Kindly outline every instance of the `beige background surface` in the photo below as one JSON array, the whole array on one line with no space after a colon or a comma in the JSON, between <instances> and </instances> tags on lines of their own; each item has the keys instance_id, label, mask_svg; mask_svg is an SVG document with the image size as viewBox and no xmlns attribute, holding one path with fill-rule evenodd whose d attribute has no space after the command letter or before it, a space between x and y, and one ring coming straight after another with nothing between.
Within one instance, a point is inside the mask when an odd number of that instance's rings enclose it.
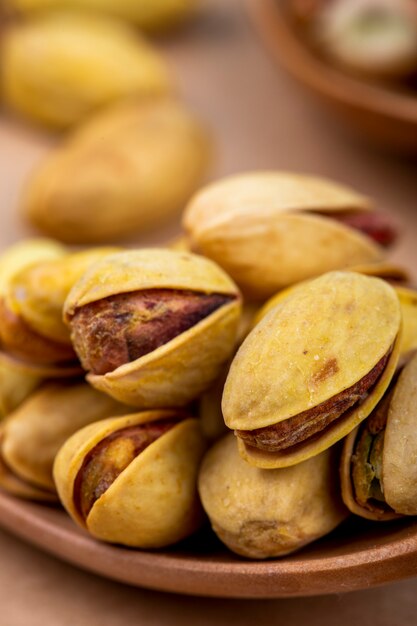
<instances>
[{"instance_id":1,"label":"beige background surface","mask_svg":"<svg viewBox=\"0 0 417 626\"><path fill-rule=\"evenodd\" d=\"M202 9L202 14L193 27L161 45L178 78L180 91L188 102L206 119L217 137L218 159L213 176L249 169L278 168L322 174L352 185L375 198L379 207L394 214L404 223L402 241L392 257L408 264L415 275L417 260L417 180L415 163L382 154L354 139L315 105L305 93L272 64L246 19L243 0L207 0ZM161 625L170 624L226 624L231 625L284 623L288 626L298 624L343 626L360 621L379 626L416 624L417 579L399 583L383 588L334 597L269 601L212 600L168 595L125 587L80 571L43 554L0 531L0 626L43 626L137 624ZM0 118L0 245L8 244L28 232L17 216L18 195L27 174L54 143L53 139L4 117ZM156 238L164 237L165 233L157 233Z\"/></svg>"}]
</instances>

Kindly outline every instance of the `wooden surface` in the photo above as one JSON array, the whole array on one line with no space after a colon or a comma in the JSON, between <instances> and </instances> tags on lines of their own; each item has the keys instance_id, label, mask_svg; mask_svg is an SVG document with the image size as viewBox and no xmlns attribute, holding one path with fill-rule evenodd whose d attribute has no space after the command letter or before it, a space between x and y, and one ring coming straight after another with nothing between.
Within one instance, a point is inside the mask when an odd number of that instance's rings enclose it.
<instances>
[{"instance_id":1,"label":"wooden surface","mask_svg":"<svg viewBox=\"0 0 417 626\"><path fill-rule=\"evenodd\" d=\"M207 0L197 23L181 35L161 44L177 76L180 88L186 99L210 124L217 138L218 160L213 176L250 169L278 168L324 175L349 184L375 198L379 207L396 215L404 224L402 241L392 258L409 264L416 278L417 252L417 182L415 162L397 159L360 144L307 98L305 93L273 65L246 19L243 0ZM257 622L260 626L273 623L346 626L360 620L379 626L410 626L415 623L417 579L411 580L382 588L340 596L270 601L245 601L190 598L134 589L90 575L52 558L1 531L0 597L2 621L7 626L121 625L126 623L160 625L214 624L233 626ZM2 246L28 232L19 221L16 210L19 191L29 171L53 143L52 139L3 117L0 123L0 236Z\"/></svg>"}]
</instances>

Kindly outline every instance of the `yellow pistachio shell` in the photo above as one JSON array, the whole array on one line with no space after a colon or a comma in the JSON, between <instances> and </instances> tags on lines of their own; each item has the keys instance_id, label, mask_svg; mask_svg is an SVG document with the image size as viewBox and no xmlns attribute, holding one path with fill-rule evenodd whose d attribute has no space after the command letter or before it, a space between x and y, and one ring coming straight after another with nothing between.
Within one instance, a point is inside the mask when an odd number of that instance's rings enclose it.
<instances>
[{"instance_id":1,"label":"yellow pistachio shell","mask_svg":"<svg viewBox=\"0 0 417 626\"><path fill-rule=\"evenodd\" d=\"M417 356L415 355L405 366L397 382L389 408L387 423L385 432L382 465L382 480L385 499L391 508L398 513L405 515L417 515Z\"/></svg>"},{"instance_id":2,"label":"yellow pistachio shell","mask_svg":"<svg viewBox=\"0 0 417 626\"><path fill-rule=\"evenodd\" d=\"M97 243L132 236L137 232L154 229L176 216L203 180L211 159L211 148L208 134L198 119L184 106L172 100L160 99L132 100L114 105L94 117L75 131L71 138L54 152L34 174L24 195L22 207L24 215L38 228L64 241L75 243Z\"/></svg>"},{"instance_id":3,"label":"yellow pistachio shell","mask_svg":"<svg viewBox=\"0 0 417 626\"><path fill-rule=\"evenodd\" d=\"M401 354L404 355L417 348L417 290L405 287L399 286L395 288L400 303L403 323L403 329L401 343Z\"/></svg>"},{"instance_id":4,"label":"yellow pistachio shell","mask_svg":"<svg viewBox=\"0 0 417 626\"><path fill-rule=\"evenodd\" d=\"M345 211L363 211L371 209L369 200L349 189L323 179L281 172L260 172L241 175L225 179L208 186L194 196L186 209L183 222L193 248L219 263L250 297L265 299L283 287L320 274L324 272L362 263L376 262L383 257L382 249L368 237L336 221L314 212L323 211L329 214Z\"/></svg>"},{"instance_id":5,"label":"yellow pistachio shell","mask_svg":"<svg viewBox=\"0 0 417 626\"><path fill-rule=\"evenodd\" d=\"M71 343L68 329L62 319L64 303L69 292L73 286L82 276L91 265L107 256L118 251L118 248L109 247L92 249L68 255L53 261L42 262L34 264L15 275L9 284L7 295L7 302L12 311L20 315L31 328L44 337L63 343Z\"/></svg>"},{"instance_id":6,"label":"yellow pistachio shell","mask_svg":"<svg viewBox=\"0 0 417 626\"><path fill-rule=\"evenodd\" d=\"M10 358L4 353L0 351L0 417L4 417L18 407L32 392L41 383L43 379L41 375L34 373L22 363Z\"/></svg>"},{"instance_id":7,"label":"yellow pistachio shell","mask_svg":"<svg viewBox=\"0 0 417 626\"><path fill-rule=\"evenodd\" d=\"M394 289L382 280L346 272L333 272L325 275L294 290L291 295L270 311L248 336L239 350L231 366L224 390L222 407L226 425L231 429L252 430L275 424L317 406L358 382L393 348L385 369L376 386L360 406L334 421L321 435L279 452L264 452L239 443L242 455L250 462L260 467L282 467L299 462L325 449L344 436L369 414L384 392L393 376L399 355L400 307Z\"/></svg>"},{"instance_id":8,"label":"yellow pistachio shell","mask_svg":"<svg viewBox=\"0 0 417 626\"><path fill-rule=\"evenodd\" d=\"M381 278L394 283L400 282L401 283L410 281L410 274L406 269L388 261L383 262L364 264L348 268L350 272L352 271L367 275Z\"/></svg>"},{"instance_id":9,"label":"yellow pistachio shell","mask_svg":"<svg viewBox=\"0 0 417 626\"><path fill-rule=\"evenodd\" d=\"M52 468L54 457L67 438L85 425L102 419L109 416L126 413L127 409L107 396L98 392L85 383L48 383L31 396L15 411L6 420L3 431L2 454L7 465L19 478L39 487L53 492L55 488L52 476Z\"/></svg>"},{"instance_id":10,"label":"yellow pistachio shell","mask_svg":"<svg viewBox=\"0 0 417 626\"><path fill-rule=\"evenodd\" d=\"M3 251L0 257L0 295L4 295L7 290L10 281L17 273L35 263L48 260L55 260L66 254L65 248L58 243L52 240L38 238L40 239L30 239L17 243Z\"/></svg>"},{"instance_id":11,"label":"yellow pistachio shell","mask_svg":"<svg viewBox=\"0 0 417 626\"><path fill-rule=\"evenodd\" d=\"M232 550L243 556L256 559L282 556L296 550L333 530L348 515L340 499L337 476L338 453L334 448L291 468L272 470L264 470L251 467L239 457L235 438L230 434L214 446L204 458L199 477L199 490L203 505L217 535Z\"/></svg>"},{"instance_id":12,"label":"yellow pistachio shell","mask_svg":"<svg viewBox=\"0 0 417 626\"><path fill-rule=\"evenodd\" d=\"M152 32L169 30L191 17L197 7L197 0L6 0L6 4L24 14L32 15L39 11L64 8L100 11L132 22L144 30Z\"/></svg>"},{"instance_id":13,"label":"yellow pistachio shell","mask_svg":"<svg viewBox=\"0 0 417 626\"><path fill-rule=\"evenodd\" d=\"M57 455L54 468L54 476L62 503L73 518L101 540L142 548L157 548L177 542L195 530L201 521L201 512L196 489L197 472L200 460L204 452L205 444L199 430L197 419L187 419L177 424L151 444L134 459L94 504L85 521L81 520L74 506L73 497L73 487L74 481L86 455L98 442L111 433L133 425L176 416L175 411L150 411L112 420L105 420L80 431L66 443Z\"/></svg>"},{"instance_id":14,"label":"yellow pistachio shell","mask_svg":"<svg viewBox=\"0 0 417 626\"><path fill-rule=\"evenodd\" d=\"M0 359L10 364L12 371L15 369L23 375L27 375L31 377L38 377L41 379L62 379L78 377L84 373L79 363L73 363L66 365L45 365L30 363L19 359L0 350Z\"/></svg>"},{"instance_id":15,"label":"yellow pistachio shell","mask_svg":"<svg viewBox=\"0 0 417 626\"><path fill-rule=\"evenodd\" d=\"M165 65L153 48L135 32L123 23L103 16L64 12L36 16L30 21L12 24L2 40L2 94L6 104L26 118L53 128L62 129L76 123L99 107L125 97L158 95L170 89Z\"/></svg>"}]
</instances>

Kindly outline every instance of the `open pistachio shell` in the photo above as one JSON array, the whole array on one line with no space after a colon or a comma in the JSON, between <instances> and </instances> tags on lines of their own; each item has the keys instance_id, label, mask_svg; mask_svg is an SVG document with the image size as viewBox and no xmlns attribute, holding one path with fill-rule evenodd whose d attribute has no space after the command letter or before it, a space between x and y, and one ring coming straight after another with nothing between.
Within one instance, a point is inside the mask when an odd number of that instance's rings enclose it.
<instances>
[{"instance_id":1,"label":"open pistachio shell","mask_svg":"<svg viewBox=\"0 0 417 626\"><path fill-rule=\"evenodd\" d=\"M164 63L153 48L126 24L103 16L64 12L53 12L34 17L30 21L12 24L5 34L2 42L1 77L2 96L9 107L28 119L55 129L63 129L78 122L99 107L127 97L160 95L169 91L169 81Z\"/></svg>"},{"instance_id":2,"label":"open pistachio shell","mask_svg":"<svg viewBox=\"0 0 417 626\"><path fill-rule=\"evenodd\" d=\"M233 551L244 556L257 559L282 556L296 550L328 533L348 516L341 500L337 482L337 467L339 451L334 448L293 467L273 470L264 470L251 467L240 458L235 438L229 434L214 446L204 458L199 477L199 491L204 508L210 519L213 529L222 541Z\"/></svg>"},{"instance_id":3,"label":"open pistachio shell","mask_svg":"<svg viewBox=\"0 0 417 626\"><path fill-rule=\"evenodd\" d=\"M400 303L402 316L402 322L401 355L405 355L413 350L417 349L417 291L408 287L402 286L396 286L395 289Z\"/></svg>"},{"instance_id":4,"label":"open pistachio shell","mask_svg":"<svg viewBox=\"0 0 417 626\"><path fill-rule=\"evenodd\" d=\"M398 359L401 317L398 299L392 287L382 280L347 272L331 272L294 290L291 295L270 311L252 331L241 346L231 366L224 390L222 407L226 425L238 431L240 451L246 460L259 467L272 468L293 465L319 453L348 434L361 421L366 418L383 394L393 376ZM247 445L245 433L257 435L257 429L284 424L280 428L284 430L288 443L280 447L266 448L257 441ZM320 422L321 416L338 407L342 398L349 399L353 400L324 424ZM373 372L375 377L366 389L357 389ZM295 419L301 436L297 438L293 437ZM311 429L311 417L315 420L320 427Z\"/></svg>"},{"instance_id":5,"label":"open pistachio shell","mask_svg":"<svg viewBox=\"0 0 417 626\"><path fill-rule=\"evenodd\" d=\"M15 409L31 394L34 389L39 386L43 379L41 375L31 372L26 365L10 358L4 353L0 351L0 417L4 417Z\"/></svg>"},{"instance_id":6,"label":"open pistachio shell","mask_svg":"<svg viewBox=\"0 0 417 626\"><path fill-rule=\"evenodd\" d=\"M9 415L4 424L1 451L4 461L17 477L33 486L53 492L55 488L52 476L52 467L55 455L66 439L83 426L107 417L126 413L127 408L105 395L98 392L84 382L48 383L28 398L19 408Z\"/></svg>"},{"instance_id":7,"label":"open pistachio shell","mask_svg":"<svg viewBox=\"0 0 417 626\"><path fill-rule=\"evenodd\" d=\"M196 530L202 519L196 486L198 468L205 446L197 421L177 411L166 410L144 412L113 419L104 420L80 430L65 443L57 455L54 467L54 476L61 502L75 521L101 540L142 548L157 548L177 542ZM146 447L122 469L115 479L94 502L84 519L76 503L78 481L87 460L94 459L94 454L107 438L135 426L154 427L154 423L180 419Z\"/></svg>"},{"instance_id":8,"label":"open pistachio shell","mask_svg":"<svg viewBox=\"0 0 417 626\"><path fill-rule=\"evenodd\" d=\"M251 298L265 299L286 286L331 270L340 269L353 265L379 261L383 256L383 249L367 235L337 220L343 214L372 214L369 200L349 189L323 179L281 172L260 172L241 175L224 179L205 188L194 196L187 207L183 222L190 239L192 248L213 259L223 267Z\"/></svg>"},{"instance_id":9,"label":"open pistachio shell","mask_svg":"<svg viewBox=\"0 0 417 626\"><path fill-rule=\"evenodd\" d=\"M27 188L22 205L24 215L39 229L64 241L75 243L98 243L124 237L130 238L138 232L157 228L177 215L203 180L211 159L211 148L208 133L197 117L183 105L171 99L160 98L156 100L130 100L116 104L95 116L75 131L71 137L48 158L34 174Z\"/></svg>"},{"instance_id":10,"label":"open pistachio shell","mask_svg":"<svg viewBox=\"0 0 417 626\"><path fill-rule=\"evenodd\" d=\"M39 11L55 9L82 9L100 11L132 22L143 30L157 32L169 30L190 17L194 12L198 0L5 0L7 6L16 9L21 13L27 15L32 15Z\"/></svg>"},{"instance_id":11,"label":"open pistachio shell","mask_svg":"<svg viewBox=\"0 0 417 626\"><path fill-rule=\"evenodd\" d=\"M74 287L68 297L65 307L65 319L74 329L74 316L85 306L119 294L127 294L153 290L183 290L198 294L219 294L229 297L228 301L198 322L159 347L104 374L89 373L88 381L98 389L107 393L124 403L143 408L185 405L198 396L214 382L224 364L231 355L235 344L240 313L240 297L236 286L222 270L209 260L194 255L162 249L145 249L113 255L96 264ZM98 350L96 339L93 347Z\"/></svg>"},{"instance_id":12,"label":"open pistachio shell","mask_svg":"<svg viewBox=\"0 0 417 626\"><path fill-rule=\"evenodd\" d=\"M344 443L341 466L341 480L343 500L352 512L367 519L388 521L403 515L417 515L417 473L415 469L417 454L417 409L417 355L413 355L390 388L390 392L385 396L366 422L347 437ZM367 425L373 419L376 426L380 421L379 432L380 442L375 438L376 428Z\"/></svg>"},{"instance_id":13,"label":"open pistachio shell","mask_svg":"<svg viewBox=\"0 0 417 626\"><path fill-rule=\"evenodd\" d=\"M13 473L3 460L1 451L2 439L2 433L0 430L0 487L9 493L19 498L53 504L59 502L58 496L56 495L55 491L50 491L30 484Z\"/></svg>"}]
</instances>

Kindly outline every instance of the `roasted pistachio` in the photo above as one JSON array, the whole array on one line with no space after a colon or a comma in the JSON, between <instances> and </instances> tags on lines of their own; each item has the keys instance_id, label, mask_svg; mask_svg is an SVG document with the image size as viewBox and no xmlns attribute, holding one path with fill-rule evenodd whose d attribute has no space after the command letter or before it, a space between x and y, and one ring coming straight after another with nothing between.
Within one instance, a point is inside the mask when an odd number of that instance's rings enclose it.
<instances>
[{"instance_id":1,"label":"roasted pistachio","mask_svg":"<svg viewBox=\"0 0 417 626\"><path fill-rule=\"evenodd\" d=\"M193 14L197 4L197 0L79 0L5 0L6 5L24 14L31 15L44 10L61 9L82 9L98 11L131 21L145 31L157 32L169 30L187 19Z\"/></svg>"},{"instance_id":2,"label":"roasted pistachio","mask_svg":"<svg viewBox=\"0 0 417 626\"><path fill-rule=\"evenodd\" d=\"M23 214L39 229L67 242L100 242L121 237L131 237L138 231L157 227L180 211L204 178L210 159L210 149L208 135L198 120L183 105L167 99L140 101L135 100L115 105L86 123L35 172L23 199Z\"/></svg>"},{"instance_id":3,"label":"roasted pistachio","mask_svg":"<svg viewBox=\"0 0 417 626\"><path fill-rule=\"evenodd\" d=\"M193 532L201 522L202 518L196 487L198 466L205 449L205 445L196 420L179 411L171 410L155 410L102 421L80 430L65 443L57 455L54 467L54 476L61 502L75 521L99 539L140 548L156 548L175 543Z\"/></svg>"},{"instance_id":4,"label":"roasted pistachio","mask_svg":"<svg viewBox=\"0 0 417 626\"><path fill-rule=\"evenodd\" d=\"M231 366L224 390L222 405L226 425L236 431L241 453L249 462L260 467L273 468L292 465L317 454L345 436L369 415L385 391L394 373L399 356L400 338L400 306L394 289L383 280L348 272L331 272L296 288L264 317L243 342Z\"/></svg>"},{"instance_id":5,"label":"roasted pistachio","mask_svg":"<svg viewBox=\"0 0 417 626\"><path fill-rule=\"evenodd\" d=\"M266 470L251 467L240 458L235 438L229 434L214 446L204 458L199 477L199 490L203 506L210 519L213 529L222 541L233 551L244 556L257 559L282 556L298 549L331 531L348 515L341 501L337 481L337 467L339 452L335 447L290 468Z\"/></svg>"},{"instance_id":6,"label":"roasted pistachio","mask_svg":"<svg viewBox=\"0 0 417 626\"><path fill-rule=\"evenodd\" d=\"M234 349L240 312L240 301L238 289L225 273L209 260L194 255L163 249L143 249L111 255L93 266L75 286L69 295L65 307L65 318L71 329L74 346L85 369L89 370L88 380L98 389L106 392L122 402L143 408L185 405L198 396L212 384Z\"/></svg>"},{"instance_id":7,"label":"roasted pistachio","mask_svg":"<svg viewBox=\"0 0 417 626\"><path fill-rule=\"evenodd\" d=\"M335 61L350 70L373 77L383 78L404 77L417 70L417 9L414 0L339 0L334 0L325 5L318 18L315 30L316 37L325 52Z\"/></svg>"},{"instance_id":8,"label":"roasted pistachio","mask_svg":"<svg viewBox=\"0 0 417 626\"><path fill-rule=\"evenodd\" d=\"M265 299L284 287L327 271L345 268L354 265L382 260L384 253L383 248L394 240L395 233L392 225L386 217L372 210L368 199L347 188L323 179L280 172L258 172L227 178L205 188L194 196L185 212L184 225L189 235L192 248L219 263L251 298Z\"/></svg>"},{"instance_id":9,"label":"roasted pistachio","mask_svg":"<svg viewBox=\"0 0 417 626\"><path fill-rule=\"evenodd\" d=\"M1 49L1 85L4 102L12 109L28 119L55 129L62 129L78 122L98 108L126 97L160 95L170 88L164 64L152 47L125 24L103 16L64 12L39 15L30 21L12 24L3 37Z\"/></svg>"},{"instance_id":10,"label":"roasted pistachio","mask_svg":"<svg viewBox=\"0 0 417 626\"><path fill-rule=\"evenodd\" d=\"M43 379L42 375L31 370L23 363L9 357L5 353L0 351L0 418L5 416L18 407L41 383Z\"/></svg>"},{"instance_id":11,"label":"roasted pistachio","mask_svg":"<svg viewBox=\"0 0 417 626\"><path fill-rule=\"evenodd\" d=\"M52 476L52 467L55 455L66 439L83 426L110 416L125 414L128 408L95 390L84 382L47 383L27 399L21 406L7 417L2 429L1 455L3 462L18 480L25 482L29 487L53 493L55 488Z\"/></svg>"},{"instance_id":12,"label":"roasted pistachio","mask_svg":"<svg viewBox=\"0 0 417 626\"><path fill-rule=\"evenodd\" d=\"M391 385L388 391L368 418L346 438L343 451L341 470L343 500L352 512L369 519L382 520L389 520L402 515L417 515L417 474L414 461L417 454L417 408L417 355L414 355Z\"/></svg>"}]
</instances>

